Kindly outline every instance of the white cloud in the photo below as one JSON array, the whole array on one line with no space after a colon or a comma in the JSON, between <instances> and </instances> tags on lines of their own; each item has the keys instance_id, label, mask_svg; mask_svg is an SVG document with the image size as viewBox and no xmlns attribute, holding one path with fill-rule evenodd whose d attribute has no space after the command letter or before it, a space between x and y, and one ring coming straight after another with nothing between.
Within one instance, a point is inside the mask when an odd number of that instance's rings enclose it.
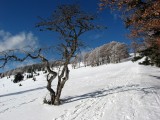
<instances>
[{"instance_id":1,"label":"white cloud","mask_svg":"<svg viewBox=\"0 0 160 120\"><path fill-rule=\"evenodd\" d=\"M0 30L0 51L15 49L26 48L24 47L29 46L33 48L37 48L38 46L38 40L36 36L34 36L34 34L30 32L29 33L23 32L13 35L9 32L3 31L5 30Z\"/></svg>"}]
</instances>

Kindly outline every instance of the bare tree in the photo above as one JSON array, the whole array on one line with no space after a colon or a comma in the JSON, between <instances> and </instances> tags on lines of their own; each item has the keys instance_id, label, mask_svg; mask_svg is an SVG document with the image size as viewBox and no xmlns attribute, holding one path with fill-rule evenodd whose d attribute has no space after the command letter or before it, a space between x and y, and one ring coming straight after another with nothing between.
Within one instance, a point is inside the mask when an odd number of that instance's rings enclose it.
<instances>
[{"instance_id":1,"label":"bare tree","mask_svg":"<svg viewBox=\"0 0 160 120\"><path fill-rule=\"evenodd\" d=\"M20 58L16 55L14 50L10 51L4 51L0 56L0 61L2 64L1 68L2 67L6 65L8 61L23 61L30 57L30 58L35 59L39 59L44 63L46 67L48 72L47 77L47 88L50 93L50 101L46 101L50 104L54 105L58 105L61 103L60 98L62 90L66 82L69 78L69 72L68 63L69 65L72 58L76 56L75 55L78 49L81 45L80 40L80 36L87 32L88 31L99 28L99 26L95 26L93 22L91 22L95 19L95 15L88 14L80 10L79 6L75 5L62 5L57 7L57 8L53 13L50 18L46 19L41 18L41 21L35 26L41 29L40 30L40 31L44 31L46 30L59 33L61 39L60 43L57 47L57 48L59 52L62 57L61 62L61 67L60 67L58 72L55 72L55 71L51 69L51 66L48 59L42 55L42 48L37 51L32 52L32 54L29 52L24 50L21 52L24 56ZM57 77L58 77L58 81L56 90L55 92L52 88L52 81Z\"/></svg>"},{"instance_id":2,"label":"bare tree","mask_svg":"<svg viewBox=\"0 0 160 120\"><path fill-rule=\"evenodd\" d=\"M58 47L59 50L62 54L62 59L63 63L62 68L58 73L58 82L56 94L54 102L54 104L59 105L60 103L60 99L62 88L63 88L65 83L69 78L69 73L68 64L69 64L72 57L74 57L77 50L80 46L79 41L79 37L86 32L92 30L96 28L92 22L90 22L94 20L94 16L92 15L87 14L81 11L77 5L62 5L57 8L49 19L42 19L42 21L36 25L38 26L36 27L41 27L43 31L44 30L47 30L59 33L63 41L62 42Z\"/></svg>"},{"instance_id":3,"label":"bare tree","mask_svg":"<svg viewBox=\"0 0 160 120\"><path fill-rule=\"evenodd\" d=\"M79 57L81 57L79 53L78 56L77 54L71 62L73 70L74 69L77 67L77 68L80 67L81 58Z\"/></svg>"},{"instance_id":4,"label":"bare tree","mask_svg":"<svg viewBox=\"0 0 160 120\"><path fill-rule=\"evenodd\" d=\"M84 62L83 60L84 64L85 67L89 65L89 59L88 61L89 57L89 54L91 53L85 53L84 58Z\"/></svg>"},{"instance_id":5,"label":"bare tree","mask_svg":"<svg viewBox=\"0 0 160 120\"><path fill-rule=\"evenodd\" d=\"M37 27L40 27L40 30L47 30L55 32L57 32L60 34L62 41L60 45L59 43L58 49L60 52L62 56L63 65L62 66L58 73L58 81L57 90L55 94L54 103L55 105L59 105L60 103L60 98L62 90L66 82L69 78L69 72L68 65L70 62L72 57L74 57L77 50L80 46L79 37L85 33L85 32L98 28L98 27L93 24L92 21L94 20L94 16L89 14L87 14L80 10L79 6L75 5L60 5L62 6L58 6L57 10L54 11L52 15L49 19L41 19L41 23L40 21L37 25ZM52 77L49 79L53 79Z\"/></svg>"}]
</instances>

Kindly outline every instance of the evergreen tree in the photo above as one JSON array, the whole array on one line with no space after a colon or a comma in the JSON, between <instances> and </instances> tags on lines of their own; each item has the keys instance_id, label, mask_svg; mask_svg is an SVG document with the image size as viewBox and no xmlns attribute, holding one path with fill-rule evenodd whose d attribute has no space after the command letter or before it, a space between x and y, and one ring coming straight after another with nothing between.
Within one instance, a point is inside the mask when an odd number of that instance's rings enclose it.
<instances>
[{"instance_id":1,"label":"evergreen tree","mask_svg":"<svg viewBox=\"0 0 160 120\"><path fill-rule=\"evenodd\" d=\"M23 80L24 77L20 72L16 74L14 79L13 82L15 83L19 82Z\"/></svg>"}]
</instances>

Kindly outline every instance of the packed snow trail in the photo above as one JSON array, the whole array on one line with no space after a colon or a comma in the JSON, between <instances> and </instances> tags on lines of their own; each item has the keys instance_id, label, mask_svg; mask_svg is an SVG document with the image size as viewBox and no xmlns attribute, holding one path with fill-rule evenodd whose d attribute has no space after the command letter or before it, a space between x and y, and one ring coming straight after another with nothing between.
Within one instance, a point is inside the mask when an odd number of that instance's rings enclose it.
<instances>
[{"instance_id":1,"label":"packed snow trail","mask_svg":"<svg viewBox=\"0 0 160 120\"><path fill-rule=\"evenodd\" d=\"M128 62L117 64L113 64L105 65L97 67L84 67L77 69L71 70L70 74L70 78L67 82L63 90L62 95L62 99L63 103L59 106L53 106L43 105L41 101L43 101L42 97L44 97L46 92L44 86L46 83L43 75L39 76L39 81L35 82L27 80L21 83L23 84L22 88L21 88L23 92L18 92L20 87L14 88L9 80L3 83L6 86L6 83L12 87L4 87L4 92L0 87L0 120L11 120L14 118L17 120L67 120L160 120L160 80L159 69L155 67L145 66L141 66L136 63ZM54 81L53 88L54 88L56 81ZM3 81L0 81L1 86ZM13 94L14 92L19 94ZM12 94L8 94L12 92Z\"/></svg>"}]
</instances>

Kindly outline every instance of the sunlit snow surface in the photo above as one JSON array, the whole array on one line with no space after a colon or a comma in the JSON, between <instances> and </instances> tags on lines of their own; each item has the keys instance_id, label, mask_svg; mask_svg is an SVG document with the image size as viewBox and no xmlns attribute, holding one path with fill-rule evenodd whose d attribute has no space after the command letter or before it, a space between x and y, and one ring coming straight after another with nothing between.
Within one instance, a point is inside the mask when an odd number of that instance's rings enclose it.
<instances>
[{"instance_id":1,"label":"sunlit snow surface","mask_svg":"<svg viewBox=\"0 0 160 120\"><path fill-rule=\"evenodd\" d=\"M38 80L34 82L32 79L25 79L22 83L21 81L22 86L19 86L20 82L15 84L12 82L13 76L9 79L5 78L0 79L0 120L160 120L160 69L155 67L138 65L138 63L133 63L129 61L117 64L110 64L97 67L82 67L78 69L70 69L70 77L63 89L62 96L62 105L58 106L50 106L43 103L43 98L47 95L45 75L41 74L35 78ZM54 90L57 80L57 78L53 83Z\"/></svg>"}]
</instances>

